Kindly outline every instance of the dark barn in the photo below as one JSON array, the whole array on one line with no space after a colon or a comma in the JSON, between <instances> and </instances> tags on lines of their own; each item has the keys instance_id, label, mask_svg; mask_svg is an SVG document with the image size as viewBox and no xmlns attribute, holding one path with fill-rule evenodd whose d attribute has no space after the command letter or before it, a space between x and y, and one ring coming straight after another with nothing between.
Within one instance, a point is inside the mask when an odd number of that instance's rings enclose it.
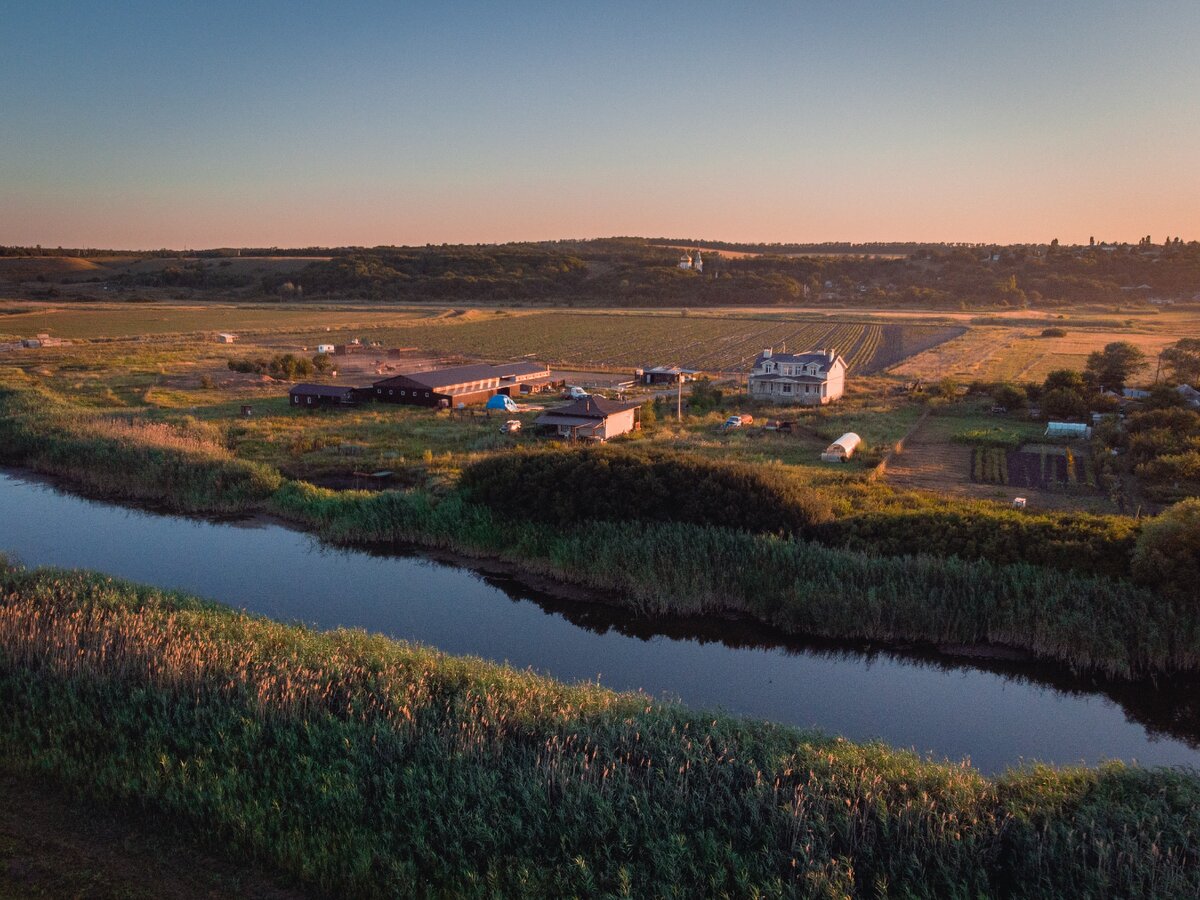
<instances>
[{"instance_id":1,"label":"dark barn","mask_svg":"<svg viewBox=\"0 0 1200 900\"><path fill-rule=\"evenodd\" d=\"M498 365L468 365L399 375L374 383L374 398L380 401L434 407L449 407L466 406L485 403L492 395L505 394L515 397L523 393L535 393L551 383L549 370L542 363L518 362Z\"/></svg>"},{"instance_id":2,"label":"dark barn","mask_svg":"<svg viewBox=\"0 0 1200 900\"><path fill-rule=\"evenodd\" d=\"M291 406L309 408L354 406L358 404L361 392L357 389L347 386L308 384L295 384L288 393Z\"/></svg>"}]
</instances>

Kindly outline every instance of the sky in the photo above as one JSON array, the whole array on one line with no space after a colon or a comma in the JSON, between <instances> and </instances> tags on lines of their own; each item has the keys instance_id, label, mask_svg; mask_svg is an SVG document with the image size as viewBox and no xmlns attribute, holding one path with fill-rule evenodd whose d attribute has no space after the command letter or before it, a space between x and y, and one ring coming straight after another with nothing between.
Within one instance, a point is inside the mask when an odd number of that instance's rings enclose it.
<instances>
[{"instance_id":1,"label":"sky","mask_svg":"<svg viewBox=\"0 0 1200 900\"><path fill-rule=\"evenodd\" d=\"M72 3L6 0L0 23L0 244L129 248L474 243L622 235L782 242L857 241L1076 242L1200 236L1200 2L944 0L716 3L624 2L469 3L341 2Z\"/></svg>"}]
</instances>

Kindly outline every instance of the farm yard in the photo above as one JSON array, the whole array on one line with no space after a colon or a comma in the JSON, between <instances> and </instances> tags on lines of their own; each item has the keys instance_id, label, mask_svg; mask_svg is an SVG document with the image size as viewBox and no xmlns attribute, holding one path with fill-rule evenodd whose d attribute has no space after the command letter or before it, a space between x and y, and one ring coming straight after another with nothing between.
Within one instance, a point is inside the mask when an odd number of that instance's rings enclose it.
<instances>
[{"instance_id":1,"label":"farm yard","mask_svg":"<svg viewBox=\"0 0 1200 900\"><path fill-rule=\"evenodd\" d=\"M179 426L215 429L219 443L241 458L333 486L355 471L399 468L412 483L445 484L478 456L541 442L532 429L536 411L515 415L527 427L517 434L501 434L496 420L482 415L433 416L421 411L362 408L312 415L287 409L287 382L259 371L230 371L230 361L264 361L287 353L306 360L320 343L363 342L364 352L334 358L337 371L316 379L366 385L380 376L458 362L531 358L547 363L571 383L618 392L639 366L676 364L714 374L725 400L689 409L683 422L675 422L673 403L663 403L656 418L635 440L713 458L786 466L812 484L839 484L862 479L917 422L926 401L902 381L939 382L943 377L1010 370L1028 373L1081 360L1091 343L1122 335L1111 320L1079 319L1060 337L1041 338L1039 328L1013 316L976 320L903 316L854 319L812 312L555 310L347 304L41 303L0 303L0 336L26 336L42 331L73 341L66 346L0 351L0 379L45 387L82 408ZM1035 508L1113 511L1086 460L1040 445L1042 426L1014 416L994 417L972 399L935 406L882 477L891 486L945 496L1006 502L1023 494ZM813 411L771 407L747 401L741 376L764 347L796 349L835 347L850 363L849 389L840 403ZM1129 332L1148 345L1162 345L1180 315L1171 313L1136 321ZM860 435L864 444L847 464L820 463L820 450L847 431ZM755 427L730 431L720 429L727 415L748 413L791 423L786 433ZM238 333L234 345L217 344L215 334L227 330ZM653 393L635 388L632 396L650 399Z\"/></svg>"},{"instance_id":2,"label":"farm yard","mask_svg":"<svg viewBox=\"0 0 1200 900\"><path fill-rule=\"evenodd\" d=\"M888 466L886 480L896 488L921 490L943 495L1008 502L1019 492L1033 508L1070 509L1098 512L1115 512L1113 502L1098 490L1095 471L1085 448L1042 443L1043 426L1039 423L989 416L978 402L964 401L934 409L934 414L925 419Z\"/></svg>"}]
</instances>

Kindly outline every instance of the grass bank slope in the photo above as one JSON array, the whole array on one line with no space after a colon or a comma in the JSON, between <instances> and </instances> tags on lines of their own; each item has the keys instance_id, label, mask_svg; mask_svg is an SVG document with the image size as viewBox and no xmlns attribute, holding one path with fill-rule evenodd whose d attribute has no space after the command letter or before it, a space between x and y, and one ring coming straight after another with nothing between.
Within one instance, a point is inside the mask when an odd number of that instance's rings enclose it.
<instances>
[{"instance_id":1,"label":"grass bank slope","mask_svg":"<svg viewBox=\"0 0 1200 900\"><path fill-rule=\"evenodd\" d=\"M211 834L215 841L338 895L775 896L1193 896L1200 892L1200 781L1190 772L1126 768L1025 770L990 781L967 767L937 764L878 745L860 746L780 726L707 715L589 686L575 686L354 632L316 633L251 617L222 607L85 573L4 569L0 578L0 752L26 769L106 799L137 803Z\"/></svg>"}]
</instances>

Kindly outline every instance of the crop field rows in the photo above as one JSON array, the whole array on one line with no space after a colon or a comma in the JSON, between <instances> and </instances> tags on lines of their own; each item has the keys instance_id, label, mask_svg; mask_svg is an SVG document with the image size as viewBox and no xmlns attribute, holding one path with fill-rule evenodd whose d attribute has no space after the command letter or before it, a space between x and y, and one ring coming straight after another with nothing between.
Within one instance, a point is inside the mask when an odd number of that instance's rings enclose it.
<instances>
[{"instance_id":1,"label":"crop field rows","mask_svg":"<svg viewBox=\"0 0 1200 900\"><path fill-rule=\"evenodd\" d=\"M962 329L920 325L884 325L849 322L764 321L760 319L622 314L604 315L551 312L460 323L415 324L364 332L363 339L378 340L389 346L412 346L437 354L499 359L535 356L552 364L630 369L641 366L676 365L712 372L744 372L762 349L799 351L816 348L834 348L845 357L852 371L863 375L879 372L907 357L959 334Z\"/></svg>"}]
</instances>

